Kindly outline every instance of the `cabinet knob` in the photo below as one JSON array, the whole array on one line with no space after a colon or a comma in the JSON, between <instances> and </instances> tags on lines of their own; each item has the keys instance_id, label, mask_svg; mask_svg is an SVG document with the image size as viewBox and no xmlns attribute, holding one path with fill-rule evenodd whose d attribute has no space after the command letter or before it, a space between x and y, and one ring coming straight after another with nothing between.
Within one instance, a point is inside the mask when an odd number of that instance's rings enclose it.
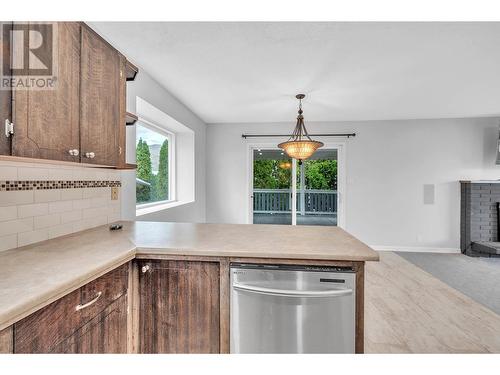
<instances>
[{"instance_id":1,"label":"cabinet knob","mask_svg":"<svg viewBox=\"0 0 500 375\"><path fill-rule=\"evenodd\" d=\"M141 269L142 273L145 273L149 271L150 270L150 266L148 265L144 265Z\"/></svg>"},{"instance_id":2,"label":"cabinet knob","mask_svg":"<svg viewBox=\"0 0 500 375\"><path fill-rule=\"evenodd\" d=\"M72 149L68 151L71 156L78 156L79 154L79 150L77 149Z\"/></svg>"},{"instance_id":3,"label":"cabinet knob","mask_svg":"<svg viewBox=\"0 0 500 375\"><path fill-rule=\"evenodd\" d=\"M85 152L85 157L88 158L93 159L95 157L95 153L93 152L87 152L86 154Z\"/></svg>"}]
</instances>

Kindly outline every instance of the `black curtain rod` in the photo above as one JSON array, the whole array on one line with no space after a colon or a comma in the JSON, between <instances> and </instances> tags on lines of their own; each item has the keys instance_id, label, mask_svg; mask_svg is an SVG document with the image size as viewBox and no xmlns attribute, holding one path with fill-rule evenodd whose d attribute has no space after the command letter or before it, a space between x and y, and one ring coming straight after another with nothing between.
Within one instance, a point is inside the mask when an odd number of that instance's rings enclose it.
<instances>
[{"instance_id":1,"label":"black curtain rod","mask_svg":"<svg viewBox=\"0 0 500 375\"><path fill-rule=\"evenodd\" d=\"M314 137L346 137L348 138L357 136L356 135L356 133L327 133L325 134L309 134L309 136ZM247 139L247 138L276 137L290 137L290 134L242 134L242 138Z\"/></svg>"}]
</instances>

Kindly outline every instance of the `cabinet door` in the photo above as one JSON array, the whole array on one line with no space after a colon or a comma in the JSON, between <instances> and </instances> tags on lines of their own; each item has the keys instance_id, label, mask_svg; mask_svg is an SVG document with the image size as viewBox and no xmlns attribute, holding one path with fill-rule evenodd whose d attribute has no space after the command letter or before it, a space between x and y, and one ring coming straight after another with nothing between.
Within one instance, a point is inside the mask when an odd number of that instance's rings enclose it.
<instances>
[{"instance_id":1,"label":"cabinet door","mask_svg":"<svg viewBox=\"0 0 500 375\"><path fill-rule=\"evenodd\" d=\"M219 353L219 264L212 262L182 261L138 261L139 269L139 347L141 353Z\"/></svg>"},{"instance_id":2,"label":"cabinet door","mask_svg":"<svg viewBox=\"0 0 500 375\"><path fill-rule=\"evenodd\" d=\"M81 162L113 166L117 166L119 146L119 126L123 125L120 113L120 56L118 52L93 31L86 26L82 26L81 51L81 107L80 128L81 150Z\"/></svg>"},{"instance_id":3,"label":"cabinet door","mask_svg":"<svg viewBox=\"0 0 500 375\"><path fill-rule=\"evenodd\" d=\"M11 90L0 89L0 155L10 155L11 151L9 138L5 137L5 121L7 120L12 121L12 115L11 111L12 107L11 94ZM12 22L0 22L0 33L4 33L1 37L2 41L1 50L2 56L6 57L10 57L10 38L9 31L12 26ZM6 77L10 76L10 58L8 59L2 59L2 77Z\"/></svg>"},{"instance_id":4,"label":"cabinet door","mask_svg":"<svg viewBox=\"0 0 500 375\"><path fill-rule=\"evenodd\" d=\"M79 161L79 156L73 156L69 150L79 150L79 142L80 90L79 86L80 78L80 24L75 22L60 22L55 24L53 37L57 39L56 58L54 62L55 88L51 89L23 89L14 91L14 114L15 134L13 141L13 155L17 156L66 161ZM23 47L13 44L14 51Z\"/></svg>"}]
</instances>

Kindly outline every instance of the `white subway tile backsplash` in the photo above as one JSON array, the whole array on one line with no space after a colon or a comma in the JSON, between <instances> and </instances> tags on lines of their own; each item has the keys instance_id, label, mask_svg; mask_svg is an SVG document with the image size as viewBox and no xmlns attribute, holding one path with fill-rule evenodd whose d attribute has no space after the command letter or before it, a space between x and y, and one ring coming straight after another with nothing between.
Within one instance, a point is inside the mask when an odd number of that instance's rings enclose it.
<instances>
[{"instance_id":1,"label":"white subway tile backsplash","mask_svg":"<svg viewBox=\"0 0 500 375\"><path fill-rule=\"evenodd\" d=\"M47 203L34 203L36 204L21 205L17 206L18 210L18 217L21 218L37 216L44 215L48 213L48 207L49 207Z\"/></svg>"},{"instance_id":2,"label":"white subway tile backsplash","mask_svg":"<svg viewBox=\"0 0 500 375\"><path fill-rule=\"evenodd\" d=\"M45 228L53 226L58 225L61 223L61 216L58 212L54 214L50 214L41 216L34 217L34 228L37 229Z\"/></svg>"},{"instance_id":3,"label":"white subway tile backsplash","mask_svg":"<svg viewBox=\"0 0 500 375\"><path fill-rule=\"evenodd\" d=\"M71 210L73 211L62 213L61 214L61 224L77 221L82 219L82 210Z\"/></svg>"},{"instance_id":4,"label":"white subway tile backsplash","mask_svg":"<svg viewBox=\"0 0 500 375\"><path fill-rule=\"evenodd\" d=\"M0 210L0 222L5 221L13 220L17 218L17 211L18 207L16 206L9 206L5 207L1 207Z\"/></svg>"},{"instance_id":5,"label":"white subway tile backsplash","mask_svg":"<svg viewBox=\"0 0 500 375\"><path fill-rule=\"evenodd\" d=\"M64 223L66 224L62 224L51 227L48 228L48 235L49 239L55 238L61 236L70 234L75 232L74 229L74 223Z\"/></svg>"},{"instance_id":6,"label":"white subway tile backsplash","mask_svg":"<svg viewBox=\"0 0 500 375\"><path fill-rule=\"evenodd\" d=\"M111 192L111 188L107 187L100 187L96 188L87 188L83 189L83 199L87 198L104 197L110 197Z\"/></svg>"},{"instance_id":7,"label":"white subway tile backsplash","mask_svg":"<svg viewBox=\"0 0 500 375\"><path fill-rule=\"evenodd\" d=\"M0 251L2 251L10 249L17 247L17 234L10 234L12 235L2 236L0 238Z\"/></svg>"},{"instance_id":8,"label":"white subway tile backsplash","mask_svg":"<svg viewBox=\"0 0 500 375\"><path fill-rule=\"evenodd\" d=\"M102 215L104 216L100 216L83 219L83 220L76 223L75 224L74 228L78 228L76 231L84 230L92 228L97 226L104 225L108 223L108 220L107 215Z\"/></svg>"},{"instance_id":9,"label":"white subway tile backsplash","mask_svg":"<svg viewBox=\"0 0 500 375\"><path fill-rule=\"evenodd\" d=\"M101 216L107 216L108 212L107 207L95 207L97 208L92 208L84 209L83 212L83 217L84 219Z\"/></svg>"},{"instance_id":10,"label":"white subway tile backsplash","mask_svg":"<svg viewBox=\"0 0 500 375\"><path fill-rule=\"evenodd\" d=\"M67 200L69 201L62 201L50 202L49 205L49 213L59 213L71 211L73 208L73 204L71 200Z\"/></svg>"},{"instance_id":11,"label":"white subway tile backsplash","mask_svg":"<svg viewBox=\"0 0 500 375\"><path fill-rule=\"evenodd\" d=\"M78 188L62 183L56 185L46 184L41 185L38 181L121 181L121 171L102 169L77 167L69 165L62 166L43 164L6 161L0 161L0 181L10 181L0 192L0 251L14 248L65 235L121 220L121 201L111 201L111 187L88 187L87 183ZM11 181L36 181L35 186L19 186ZM33 190L13 190L11 189L26 188ZM96 185L92 182L90 186Z\"/></svg>"},{"instance_id":12,"label":"white subway tile backsplash","mask_svg":"<svg viewBox=\"0 0 500 375\"><path fill-rule=\"evenodd\" d=\"M104 197L97 197L95 198L91 198L90 207L99 207L106 206L108 201L111 199Z\"/></svg>"},{"instance_id":13,"label":"white subway tile backsplash","mask_svg":"<svg viewBox=\"0 0 500 375\"><path fill-rule=\"evenodd\" d=\"M106 170L101 169L97 169L96 171L95 169L95 180L108 180L109 176L109 172Z\"/></svg>"},{"instance_id":14,"label":"white subway tile backsplash","mask_svg":"<svg viewBox=\"0 0 500 375\"><path fill-rule=\"evenodd\" d=\"M121 172L119 171L114 170L110 170L109 172L108 170L108 175L107 180L114 181L121 181Z\"/></svg>"},{"instance_id":15,"label":"white subway tile backsplash","mask_svg":"<svg viewBox=\"0 0 500 375\"><path fill-rule=\"evenodd\" d=\"M90 208L91 204L91 199L81 199L79 200L73 200L73 209L78 210L84 209L86 208Z\"/></svg>"},{"instance_id":16,"label":"white subway tile backsplash","mask_svg":"<svg viewBox=\"0 0 500 375\"><path fill-rule=\"evenodd\" d=\"M2 222L0 226L0 236L2 236L19 233L33 230L33 217L28 217L30 218L19 219L8 221Z\"/></svg>"},{"instance_id":17,"label":"white subway tile backsplash","mask_svg":"<svg viewBox=\"0 0 500 375\"><path fill-rule=\"evenodd\" d=\"M38 242L43 241L48 239L48 230L46 229L42 229L33 231L21 233L18 234L18 247L24 246Z\"/></svg>"},{"instance_id":18,"label":"white subway tile backsplash","mask_svg":"<svg viewBox=\"0 0 500 375\"><path fill-rule=\"evenodd\" d=\"M46 202L57 201L61 199L61 189L54 189L50 190L34 190L34 198L35 202Z\"/></svg>"},{"instance_id":19,"label":"white subway tile backsplash","mask_svg":"<svg viewBox=\"0 0 500 375\"><path fill-rule=\"evenodd\" d=\"M49 170L44 168L31 168L22 167L18 168L18 180L24 181L27 180L47 180L49 175Z\"/></svg>"},{"instance_id":20,"label":"white subway tile backsplash","mask_svg":"<svg viewBox=\"0 0 500 375\"><path fill-rule=\"evenodd\" d=\"M108 223L111 223L122 220L121 219L121 215L118 213L108 213Z\"/></svg>"},{"instance_id":21,"label":"white subway tile backsplash","mask_svg":"<svg viewBox=\"0 0 500 375\"><path fill-rule=\"evenodd\" d=\"M120 213L121 211L121 205L119 201L110 201L108 204L109 209L110 207L110 212L115 213Z\"/></svg>"},{"instance_id":22,"label":"white subway tile backsplash","mask_svg":"<svg viewBox=\"0 0 500 375\"><path fill-rule=\"evenodd\" d=\"M73 200L82 199L83 195L83 190L85 189L80 188L77 188L73 189L62 189L61 192L61 200Z\"/></svg>"},{"instance_id":23,"label":"white subway tile backsplash","mask_svg":"<svg viewBox=\"0 0 500 375\"><path fill-rule=\"evenodd\" d=\"M96 173L94 169L87 169L75 170L73 173L73 178L76 180L81 180L85 181L90 180L96 180Z\"/></svg>"},{"instance_id":24,"label":"white subway tile backsplash","mask_svg":"<svg viewBox=\"0 0 500 375\"><path fill-rule=\"evenodd\" d=\"M33 203L34 199L34 190L26 190L24 191L0 191L0 206L9 206Z\"/></svg>"},{"instance_id":25,"label":"white subway tile backsplash","mask_svg":"<svg viewBox=\"0 0 500 375\"><path fill-rule=\"evenodd\" d=\"M48 179L51 180L69 181L73 180L74 173L73 169L69 168L67 169L61 168L57 168L59 169L48 169Z\"/></svg>"},{"instance_id":26,"label":"white subway tile backsplash","mask_svg":"<svg viewBox=\"0 0 500 375\"><path fill-rule=\"evenodd\" d=\"M10 166L0 166L0 180L3 181L13 181L18 180L17 169L16 167Z\"/></svg>"}]
</instances>

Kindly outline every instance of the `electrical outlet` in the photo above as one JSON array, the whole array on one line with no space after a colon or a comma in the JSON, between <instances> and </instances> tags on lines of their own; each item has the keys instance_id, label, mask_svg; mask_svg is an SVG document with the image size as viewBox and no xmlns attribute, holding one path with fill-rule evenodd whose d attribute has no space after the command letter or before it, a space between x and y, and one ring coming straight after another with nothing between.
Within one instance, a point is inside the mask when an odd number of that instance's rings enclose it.
<instances>
[{"instance_id":1,"label":"electrical outlet","mask_svg":"<svg viewBox=\"0 0 500 375\"><path fill-rule=\"evenodd\" d=\"M118 187L111 187L111 200L118 200Z\"/></svg>"}]
</instances>

